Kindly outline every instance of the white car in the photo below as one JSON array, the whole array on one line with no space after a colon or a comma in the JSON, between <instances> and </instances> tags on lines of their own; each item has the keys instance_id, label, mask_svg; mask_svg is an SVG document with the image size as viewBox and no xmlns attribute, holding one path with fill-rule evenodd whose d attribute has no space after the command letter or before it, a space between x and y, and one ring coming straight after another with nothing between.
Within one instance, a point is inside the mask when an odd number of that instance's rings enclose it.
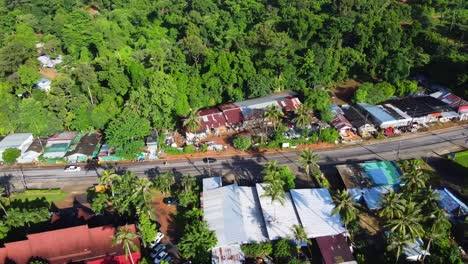
<instances>
[{"instance_id":1,"label":"white car","mask_svg":"<svg viewBox=\"0 0 468 264\"><path fill-rule=\"evenodd\" d=\"M75 166L71 165L73 166L69 166L65 168L65 171L68 172L77 172L81 171L81 167Z\"/></svg>"},{"instance_id":2,"label":"white car","mask_svg":"<svg viewBox=\"0 0 468 264\"><path fill-rule=\"evenodd\" d=\"M166 249L166 246L164 244L160 244L156 246L152 251L150 255L151 258L154 258L160 253Z\"/></svg>"},{"instance_id":3,"label":"white car","mask_svg":"<svg viewBox=\"0 0 468 264\"><path fill-rule=\"evenodd\" d=\"M168 257L168 253L164 251L162 251L156 256L155 256L154 260L154 264L159 264L167 255Z\"/></svg>"},{"instance_id":4,"label":"white car","mask_svg":"<svg viewBox=\"0 0 468 264\"><path fill-rule=\"evenodd\" d=\"M164 234L160 232L158 232L156 238L149 244L149 248L153 248L158 244L159 244L162 239L164 238Z\"/></svg>"}]
</instances>

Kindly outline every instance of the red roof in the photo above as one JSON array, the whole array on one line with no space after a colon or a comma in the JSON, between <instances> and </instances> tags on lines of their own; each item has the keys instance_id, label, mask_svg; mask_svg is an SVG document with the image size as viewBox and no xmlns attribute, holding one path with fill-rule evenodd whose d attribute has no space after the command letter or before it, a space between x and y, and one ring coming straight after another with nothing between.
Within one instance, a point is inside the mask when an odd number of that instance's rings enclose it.
<instances>
[{"instance_id":1,"label":"red roof","mask_svg":"<svg viewBox=\"0 0 468 264\"><path fill-rule=\"evenodd\" d=\"M333 127L339 131L345 129L343 130L349 129L353 129L353 128L352 124L348 121L344 115L338 114L336 114L332 122L331 123Z\"/></svg>"},{"instance_id":2,"label":"red roof","mask_svg":"<svg viewBox=\"0 0 468 264\"><path fill-rule=\"evenodd\" d=\"M282 107L284 111L288 112L289 111L293 111L299 109L301 105L301 103L298 98L290 96L289 96L277 102Z\"/></svg>"},{"instance_id":3,"label":"red roof","mask_svg":"<svg viewBox=\"0 0 468 264\"><path fill-rule=\"evenodd\" d=\"M233 104L223 104L225 105L220 105L219 107L223 113L225 117L227 123L230 125L237 123L240 123L244 121L244 118L241 111L240 107L237 106Z\"/></svg>"},{"instance_id":4,"label":"red roof","mask_svg":"<svg viewBox=\"0 0 468 264\"><path fill-rule=\"evenodd\" d=\"M4 261L7 258L19 263L26 263L31 256L46 258L52 264L59 264L80 261L92 260L108 256L122 255L123 251L121 245L112 246L112 239L115 233L114 227L108 226L90 228L86 225L28 235L26 240L9 243L5 243L4 247L0 249L0 261ZM129 225L130 231L136 232L135 225ZM139 242L136 238L135 242L139 247Z\"/></svg>"},{"instance_id":5,"label":"red roof","mask_svg":"<svg viewBox=\"0 0 468 264\"><path fill-rule=\"evenodd\" d=\"M226 120L222 112L218 109L213 107L214 108L201 109L203 110L198 111L198 115L200 119L200 130L207 130L213 128L217 128L222 127L226 125Z\"/></svg>"},{"instance_id":6,"label":"red roof","mask_svg":"<svg viewBox=\"0 0 468 264\"><path fill-rule=\"evenodd\" d=\"M96 260L91 261L87 261L86 264L131 264L130 257L129 255L128 258L124 255L120 255L118 256L109 256ZM140 252L135 252L131 254L131 255L133 259L134 263L138 263L140 261L141 257L141 256Z\"/></svg>"},{"instance_id":7,"label":"red roof","mask_svg":"<svg viewBox=\"0 0 468 264\"><path fill-rule=\"evenodd\" d=\"M316 240L322 255L323 261L324 264L332 264L355 261L351 252L345 237L341 234L339 235L321 237L317 237Z\"/></svg>"}]
</instances>

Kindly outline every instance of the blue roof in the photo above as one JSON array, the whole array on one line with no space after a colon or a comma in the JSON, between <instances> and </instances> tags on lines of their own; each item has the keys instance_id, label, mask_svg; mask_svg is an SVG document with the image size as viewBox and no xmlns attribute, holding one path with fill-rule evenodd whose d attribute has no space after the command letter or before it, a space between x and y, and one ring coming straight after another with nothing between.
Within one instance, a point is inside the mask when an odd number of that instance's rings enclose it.
<instances>
[{"instance_id":1,"label":"blue roof","mask_svg":"<svg viewBox=\"0 0 468 264\"><path fill-rule=\"evenodd\" d=\"M385 122L395 121L396 119L393 117L383 109L380 107L375 105L371 105L366 103L358 103L358 105L365 109L368 112L375 118L382 123Z\"/></svg>"},{"instance_id":2,"label":"blue roof","mask_svg":"<svg viewBox=\"0 0 468 264\"><path fill-rule=\"evenodd\" d=\"M461 216L468 215L468 207L460 200L451 193L448 189L444 188L442 189L435 190L440 196L439 206L445 210L450 214L457 216Z\"/></svg>"},{"instance_id":3,"label":"blue roof","mask_svg":"<svg viewBox=\"0 0 468 264\"><path fill-rule=\"evenodd\" d=\"M372 187L368 189L365 191L363 196L364 200L365 201L367 206L370 210L374 210L382 208L381 204L380 204L383 199L383 197L382 196L388 193L393 190L394 191L398 189L399 188L398 184L393 186L384 186Z\"/></svg>"},{"instance_id":4,"label":"blue roof","mask_svg":"<svg viewBox=\"0 0 468 264\"><path fill-rule=\"evenodd\" d=\"M401 172L394 162L390 161L379 161L375 162L367 162L359 164L362 169L367 175L372 182L373 186L386 185L390 185L399 184L401 181Z\"/></svg>"}]
</instances>

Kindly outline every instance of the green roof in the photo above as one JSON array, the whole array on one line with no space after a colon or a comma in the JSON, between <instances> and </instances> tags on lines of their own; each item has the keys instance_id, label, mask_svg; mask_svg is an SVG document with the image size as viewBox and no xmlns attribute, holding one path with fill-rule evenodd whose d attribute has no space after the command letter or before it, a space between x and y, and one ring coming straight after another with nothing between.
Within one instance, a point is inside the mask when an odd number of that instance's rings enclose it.
<instances>
[{"instance_id":1,"label":"green roof","mask_svg":"<svg viewBox=\"0 0 468 264\"><path fill-rule=\"evenodd\" d=\"M360 164L360 165L363 170L368 176L371 181L372 181L373 185L392 185L399 184L401 180L401 172L394 162L388 161L379 161L377 162L367 162Z\"/></svg>"},{"instance_id":2,"label":"green roof","mask_svg":"<svg viewBox=\"0 0 468 264\"><path fill-rule=\"evenodd\" d=\"M46 148L44 152L45 153L60 152L64 152L68 151L69 144L65 143L57 143L59 144L54 144Z\"/></svg>"}]
</instances>

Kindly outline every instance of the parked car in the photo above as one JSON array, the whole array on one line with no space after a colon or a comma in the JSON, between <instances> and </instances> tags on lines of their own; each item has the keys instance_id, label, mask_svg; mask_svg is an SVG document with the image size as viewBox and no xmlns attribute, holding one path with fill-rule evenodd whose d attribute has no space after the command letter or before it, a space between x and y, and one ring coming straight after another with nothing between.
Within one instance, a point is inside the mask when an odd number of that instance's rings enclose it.
<instances>
[{"instance_id":1,"label":"parked car","mask_svg":"<svg viewBox=\"0 0 468 264\"><path fill-rule=\"evenodd\" d=\"M81 167L70 165L72 166L67 166L65 169L66 172L77 172L81 171Z\"/></svg>"},{"instance_id":2,"label":"parked car","mask_svg":"<svg viewBox=\"0 0 468 264\"><path fill-rule=\"evenodd\" d=\"M172 263L172 259L173 260L171 256L169 255L167 256L163 259L163 260L169 263Z\"/></svg>"},{"instance_id":3,"label":"parked car","mask_svg":"<svg viewBox=\"0 0 468 264\"><path fill-rule=\"evenodd\" d=\"M215 163L217 160L214 158L209 157L207 158L203 158L203 162L206 163Z\"/></svg>"},{"instance_id":4,"label":"parked car","mask_svg":"<svg viewBox=\"0 0 468 264\"><path fill-rule=\"evenodd\" d=\"M167 255L168 257L168 253L164 251L161 251L159 254L154 257L154 264L159 264Z\"/></svg>"},{"instance_id":5,"label":"parked car","mask_svg":"<svg viewBox=\"0 0 468 264\"><path fill-rule=\"evenodd\" d=\"M163 201L165 204L170 205L177 206L178 204L177 200L176 199L172 197L167 197L169 198L164 198Z\"/></svg>"},{"instance_id":6,"label":"parked car","mask_svg":"<svg viewBox=\"0 0 468 264\"><path fill-rule=\"evenodd\" d=\"M151 258L155 258L158 254L166 249L166 246L164 244L160 244L158 245L154 248L153 249L150 255Z\"/></svg>"},{"instance_id":7,"label":"parked car","mask_svg":"<svg viewBox=\"0 0 468 264\"><path fill-rule=\"evenodd\" d=\"M153 248L160 243L160 241L164 238L164 234L160 232L158 232L157 235L153 241L149 244L149 248Z\"/></svg>"}]
</instances>

